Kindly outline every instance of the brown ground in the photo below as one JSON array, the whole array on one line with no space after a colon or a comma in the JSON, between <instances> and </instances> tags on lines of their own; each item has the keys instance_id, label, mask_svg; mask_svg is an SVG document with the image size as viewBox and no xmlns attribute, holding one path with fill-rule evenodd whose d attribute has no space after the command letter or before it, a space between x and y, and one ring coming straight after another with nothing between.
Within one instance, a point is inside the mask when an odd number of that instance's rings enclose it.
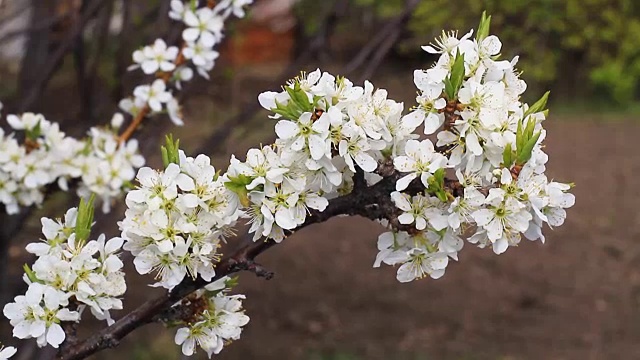
<instances>
[{"instance_id":1,"label":"brown ground","mask_svg":"<svg viewBox=\"0 0 640 360\"><path fill-rule=\"evenodd\" d=\"M585 119L552 119L547 122L548 136L549 176L558 180L575 182L577 202L563 227L547 232L547 244L525 242L500 256L468 245L460 254L460 263L450 265L445 276L439 280L426 279L408 284L397 283L393 268L372 269L379 226L360 218L337 219L305 229L261 257L259 261L277 274L270 282L243 273L238 291L247 294L246 308L251 320L241 339L224 350L217 359L504 359L640 359L640 245L636 242L640 237L640 182L635 177L640 171L640 153L637 149L640 124L633 121L606 121L592 117ZM96 359L180 359L179 350L173 343L173 333L155 325L141 329L126 339L118 349L101 353ZM186 108L195 125L176 131L188 149L196 148L192 141L215 128L210 122L221 110L192 101ZM268 138L260 128L274 125L263 119L260 126L234 132L230 147L240 154L248 147ZM153 291L145 286L149 279L132 278L126 304L129 309L150 296ZM410 105L413 90L402 86L412 74L408 73L399 79L388 76L375 84L405 93L405 101ZM226 163L226 153L215 160L218 165ZM211 92L221 91L213 83ZM244 88L236 84L239 93Z\"/></svg>"}]
</instances>

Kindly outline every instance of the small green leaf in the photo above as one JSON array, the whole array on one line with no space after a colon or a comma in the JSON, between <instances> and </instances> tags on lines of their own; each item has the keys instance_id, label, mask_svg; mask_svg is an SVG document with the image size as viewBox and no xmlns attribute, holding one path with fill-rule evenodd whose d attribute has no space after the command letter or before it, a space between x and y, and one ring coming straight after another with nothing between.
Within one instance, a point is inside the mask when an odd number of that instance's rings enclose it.
<instances>
[{"instance_id":1,"label":"small green leaf","mask_svg":"<svg viewBox=\"0 0 640 360\"><path fill-rule=\"evenodd\" d=\"M522 149L518 151L518 155L517 162L519 165L523 165L531 158L532 152L533 149L539 138L541 134L540 130L530 138L524 145Z\"/></svg>"},{"instance_id":2,"label":"small green leaf","mask_svg":"<svg viewBox=\"0 0 640 360\"><path fill-rule=\"evenodd\" d=\"M307 94L300 88L300 84L296 82L293 87L293 88L289 86L285 86L285 89L288 94L293 102L301 112L308 112L312 110L312 105L309 101Z\"/></svg>"},{"instance_id":3,"label":"small green leaf","mask_svg":"<svg viewBox=\"0 0 640 360\"><path fill-rule=\"evenodd\" d=\"M527 142L533 135L533 133L535 129L536 121L532 119L527 122L524 133L524 141Z\"/></svg>"},{"instance_id":4,"label":"small green leaf","mask_svg":"<svg viewBox=\"0 0 640 360\"><path fill-rule=\"evenodd\" d=\"M465 73L464 60L464 56L457 49L456 58L452 68L450 77L451 85L454 90L454 97L456 97L458 92L462 85L464 78Z\"/></svg>"},{"instance_id":5,"label":"small green leaf","mask_svg":"<svg viewBox=\"0 0 640 360\"><path fill-rule=\"evenodd\" d=\"M512 156L513 158L513 152L512 148L511 143L507 143L503 152L503 166L507 168L511 167L513 161Z\"/></svg>"},{"instance_id":6,"label":"small green leaf","mask_svg":"<svg viewBox=\"0 0 640 360\"><path fill-rule=\"evenodd\" d=\"M231 289L238 285L239 281L238 280L239 277L237 276L233 276L235 277L229 277L225 282L225 286L227 289Z\"/></svg>"},{"instance_id":7,"label":"small green leaf","mask_svg":"<svg viewBox=\"0 0 640 360\"><path fill-rule=\"evenodd\" d=\"M179 144L180 140L179 139L174 142L172 134L168 134L165 137L166 146L161 146L161 151L163 163L165 168L172 163L179 164L180 160L179 159Z\"/></svg>"},{"instance_id":8,"label":"small green leaf","mask_svg":"<svg viewBox=\"0 0 640 360\"><path fill-rule=\"evenodd\" d=\"M276 108L271 111L282 116L288 119L295 120L299 118L302 112L297 105L292 100L286 104L287 105L280 103L276 99Z\"/></svg>"},{"instance_id":9,"label":"small green leaf","mask_svg":"<svg viewBox=\"0 0 640 360\"><path fill-rule=\"evenodd\" d=\"M521 118L518 122L516 134L516 149L520 149L521 148L524 141L523 136L524 138L522 126L523 122L523 121Z\"/></svg>"},{"instance_id":10,"label":"small green leaf","mask_svg":"<svg viewBox=\"0 0 640 360\"><path fill-rule=\"evenodd\" d=\"M163 146L161 146L161 151L163 164L165 168L170 164L168 154L167 148L166 148Z\"/></svg>"},{"instance_id":11,"label":"small green leaf","mask_svg":"<svg viewBox=\"0 0 640 360\"><path fill-rule=\"evenodd\" d=\"M445 86L445 93L447 97L447 99L452 100L455 98L456 94L456 92L451 82L450 78L445 78L444 82Z\"/></svg>"},{"instance_id":12,"label":"small green leaf","mask_svg":"<svg viewBox=\"0 0 640 360\"><path fill-rule=\"evenodd\" d=\"M550 92L551 91L547 91L537 102L530 106L524 114L524 118L532 114L544 111L547 103Z\"/></svg>"},{"instance_id":13,"label":"small green leaf","mask_svg":"<svg viewBox=\"0 0 640 360\"><path fill-rule=\"evenodd\" d=\"M487 16L486 11L483 11L481 18L480 23L478 27L476 35L476 39L478 43L482 42L489 34L490 30L491 16Z\"/></svg>"},{"instance_id":14,"label":"small green leaf","mask_svg":"<svg viewBox=\"0 0 640 360\"><path fill-rule=\"evenodd\" d=\"M25 135L29 140L36 141L42 135L41 132L41 121L38 121L36 125L33 129L29 129L25 131Z\"/></svg>"},{"instance_id":15,"label":"small green leaf","mask_svg":"<svg viewBox=\"0 0 640 360\"><path fill-rule=\"evenodd\" d=\"M77 216L75 229L76 239L78 241L84 241L88 239L91 232L91 228L93 224L94 214L94 208L95 194L92 193L88 201L85 201L82 197L79 204Z\"/></svg>"}]
</instances>

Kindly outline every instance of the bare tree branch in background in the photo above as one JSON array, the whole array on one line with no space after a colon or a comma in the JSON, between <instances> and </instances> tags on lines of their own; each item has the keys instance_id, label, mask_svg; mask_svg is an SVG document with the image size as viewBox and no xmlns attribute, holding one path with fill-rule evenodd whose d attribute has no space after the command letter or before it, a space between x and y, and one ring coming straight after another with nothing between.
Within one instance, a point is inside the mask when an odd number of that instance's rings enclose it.
<instances>
[{"instance_id":1,"label":"bare tree branch in background","mask_svg":"<svg viewBox=\"0 0 640 360\"><path fill-rule=\"evenodd\" d=\"M352 73L362 66L373 56L372 60L363 72L362 79L371 77L382 61L391 50L395 42L405 28L413 11L422 0L406 0L405 8L401 14L391 19L356 55L340 72L345 73ZM276 77L275 83L284 83L293 76L308 62L315 56L328 48L328 42L341 15L345 13L349 2L345 0L340 0L335 3L332 10L323 22L318 31L309 41L307 46L289 66ZM233 128L253 120L255 116L263 108L254 100L239 113L221 124L215 132L208 137L196 151L197 153L217 154L225 149L222 145L232 132Z\"/></svg>"},{"instance_id":2,"label":"bare tree branch in background","mask_svg":"<svg viewBox=\"0 0 640 360\"><path fill-rule=\"evenodd\" d=\"M95 86L99 76L98 71L106 47L109 34L109 28L114 9L115 0L107 0L107 4L105 8L99 15L95 30L95 42L93 58L87 68L85 75L85 81L78 84L80 91L85 95L82 104L81 116L83 120L91 120L90 123L94 124L99 119L95 119L99 112L98 106L99 102L96 99L96 91Z\"/></svg>"},{"instance_id":3,"label":"bare tree branch in background","mask_svg":"<svg viewBox=\"0 0 640 360\"><path fill-rule=\"evenodd\" d=\"M365 67L359 78L360 81L370 78L383 60L391 50L405 28L414 10L422 0L406 0L403 12L390 20L362 49L348 64L343 71L346 73L352 73L364 65Z\"/></svg>"},{"instance_id":4,"label":"bare tree branch in background","mask_svg":"<svg viewBox=\"0 0 640 360\"><path fill-rule=\"evenodd\" d=\"M41 69L46 65L48 57L51 31L51 27L45 27L31 33L28 40L23 62L18 81L18 92L21 98L31 90L38 78L38 71L35 69ZM32 13L31 20L35 28L40 19L47 18L48 14L52 13L56 1L47 1L31 0Z\"/></svg>"},{"instance_id":5,"label":"bare tree branch in background","mask_svg":"<svg viewBox=\"0 0 640 360\"><path fill-rule=\"evenodd\" d=\"M66 36L51 56L44 56L41 52L40 55L47 61L39 66L34 66L27 60L23 65L23 73L31 72L35 69L41 69L41 71L35 71L33 76L25 74L23 75L28 78L21 80L21 102L19 106L19 112L23 112L32 107L36 100L40 97L48 82L59 67L66 54L70 51L75 43L77 36L83 32L85 27L89 21L103 6L107 5L108 1L102 0L95 0L90 3L82 14L69 31ZM33 0L35 7L34 15L40 11L46 10L42 4L51 4L47 1ZM33 58L28 49L25 59L29 60ZM41 51L44 49L38 48L37 50ZM47 29L47 34L51 33Z\"/></svg>"}]
</instances>

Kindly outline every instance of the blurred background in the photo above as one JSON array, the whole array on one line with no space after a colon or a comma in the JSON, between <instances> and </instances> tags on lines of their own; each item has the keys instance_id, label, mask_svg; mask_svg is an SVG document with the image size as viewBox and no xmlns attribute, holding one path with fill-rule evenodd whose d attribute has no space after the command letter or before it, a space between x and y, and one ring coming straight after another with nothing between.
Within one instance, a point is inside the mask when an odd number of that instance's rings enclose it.
<instances>
[{"instance_id":1,"label":"blurred background","mask_svg":"<svg viewBox=\"0 0 640 360\"><path fill-rule=\"evenodd\" d=\"M247 148L272 141L274 123L256 102L259 92L276 89L301 70L322 69L346 76L358 84L367 78L409 108L414 102L413 68L428 68L434 59L420 49L445 30L459 30L461 35L476 27L483 9L492 15L492 33L502 38L504 57L520 56L519 66L529 86L524 100L537 100L545 90L551 89L551 114L546 123L550 178L575 183L576 204L563 227L547 231L547 244L526 242L500 256L468 245L442 279L399 284L391 267L372 269L380 227L360 218L339 218L301 231L261 257L260 262L277 274L270 282L242 273L238 291L247 294L245 305L251 320L240 341L224 349L217 359L297 359L320 360L397 359L640 359L640 212L636 207L640 200L640 151L636 148L640 134L640 3L632 0L256 0L247 18L230 24L211 80L197 79L181 91L186 126L176 129L166 117L152 118L136 135L150 166L160 166L158 146L166 133L173 132L189 154L205 153L212 156L216 168L225 169L231 153L243 157ZM167 17L170 0L0 0L0 99L4 104L3 114L26 111L41 112L70 135L82 136L91 126L108 123L118 104L143 78L139 72L127 73L132 51L160 37L178 45L181 28ZM78 200L71 195L57 192L41 207L13 216L0 215L0 305L23 292L21 264L32 262L23 246L40 238L40 216L58 217ZM127 337L118 348L100 353L93 359L181 360L180 350L173 342L173 331L150 324ZM129 261L125 308L116 318L160 291L146 286L150 279L137 276ZM11 338L7 320L0 322L0 341L21 348L19 359L42 359L52 355L35 351L35 340L20 343ZM124 214L120 204L109 215L96 214L95 234L118 235L116 223ZM80 329L86 335L104 325L90 322Z\"/></svg>"}]
</instances>

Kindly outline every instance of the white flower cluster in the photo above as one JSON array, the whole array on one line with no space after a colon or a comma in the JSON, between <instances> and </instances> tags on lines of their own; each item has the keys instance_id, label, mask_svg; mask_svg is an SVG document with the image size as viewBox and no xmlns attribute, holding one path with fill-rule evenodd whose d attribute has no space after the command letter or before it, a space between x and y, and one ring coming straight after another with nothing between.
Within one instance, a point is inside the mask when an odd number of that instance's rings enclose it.
<instances>
[{"instance_id":1,"label":"white flower cluster","mask_svg":"<svg viewBox=\"0 0 640 360\"><path fill-rule=\"evenodd\" d=\"M211 281L221 255L217 250L240 217L248 218L254 242L264 237L277 242L306 222L312 210L325 211L331 199L356 191L377 191L388 188L375 197L380 222L389 229L378 238L378 254L373 265L398 265L397 280L407 282L428 276L435 279L443 276L450 259L457 260L465 241L501 254L525 238L544 241L542 225L561 226L575 200L568 184L549 181L544 173L548 158L541 144L546 134L542 124L547 115L547 94L531 106L519 100L526 87L514 67L517 60L499 60L501 44L497 37L489 35L489 19L484 16L474 40L471 31L459 40L454 33L445 34L433 45L422 48L440 58L431 69L414 71L414 81L419 90L416 108L403 117L403 104L387 98L387 92L366 81L362 87L320 70L293 79L279 92L264 92L257 98L262 106L273 112L277 141L272 145L248 150L245 161L232 156L227 173L219 175L207 156L187 157L170 136L162 150L164 171L141 167L136 176L139 186L127 194L125 219L119 223L121 237L106 242L104 237L85 243L92 219L83 207L67 212L65 222L43 219L44 243L28 245L27 250L39 256L32 270L26 267L29 290L3 309L14 327L14 335L19 338L36 337L39 344L59 345L65 338L59 321L77 321L80 315L69 307L72 299L81 307L89 306L96 317L110 321L109 310L122 308L117 297L126 290L117 253L121 246L135 255L134 264L139 274L155 273L157 285L171 290L188 276ZM237 339L249 319L242 310L243 295L225 295L233 280L224 277L174 305L181 326L174 339L187 357L193 354L197 344L210 355L219 353L227 342ZM223 22L231 13L241 16L248 0L225 0L212 10L173 0L171 16L188 24L183 34L188 49L199 44L209 49L221 40ZM134 55L144 72L175 71L176 50L158 42ZM44 134L58 134L56 126L30 118L12 118L13 127L25 129L31 152L52 148ZM162 108L171 96L162 80L138 90L132 107ZM112 162L119 150L112 137L96 132L82 151L99 153L101 161ZM99 191L106 183L114 189L126 185L131 174L114 165L105 179L93 181L83 179L87 191ZM38 187L45 171L36 166L20 171L22 181ZM437 140L436 144L414 133L420 126ZM131 164L140 164L133 147L124 157ZM204 56L200 66L193 55L193 63L205 69L214 61ZM0 157L0 165L11 163L13 156ZM0 155L7 146L9 135L0 146ZM77 155L62 164L70 167ZM447 173L456 174L456 179L446 179ZM57 175L64 180L73 176Z\"/></svg>"},{"instance_id":2,"label":"white flower cluster","mask_svg":"<svg viewBox=\"0 0 640 360\"><path fill-rule=\"evenodd\" d=\"M175 336L175 343L181 346L184 355L189 356L194 355L196 344L205 350L210 358L213 354L217 354L232 341L240 338L242 327L249 322L249 317L244 314L241 300L245 299L245 295L226 295L226 284L229 280L226 276L200 290L186 300L190 303L186 305L184 300L176 305L186 306L193 305L199 309L193 317L184 322L185 327L179 328Z\"/></svg>"},{"instance_id":3,"label":"white flower cluster","mask_svg":"<svg viewBox=\"0 0 640 360\"><path fill-rule=\"evenodd\" d=\"M517 58L510 61L499 60L501 44L496 36L481 33L472 41L470 32L459 40L454 33L444 35L435 45L423 47L427 52L440 55L437 62L431 69L414 71L414 82L420 91L417 108L401 120L411 126L424 124L425 135L437 132L437 153L429 140L409 141L405 148L405 155L394 158L395 169L407 175L397 182L396 190L403 192L419 174L426 192L412 196L399 192L390 195L401 213L398 222L411 228L382 234L378 241L379 253L374 266L383 262L391 265L402 264L398 270L398 280L404 282L430 275L433 279L442 276L449 258L457 259L457 253L463 246L463 238L481 247L491 246L497 255L520 243L522 233L529 240L544 239L541 229L544 222L552 226L562 225L566 216L565 209L574 205L575 197L567 193L571 185L548 181L544 173L548 156L543 152L541 143L546 134L541 124L545 117L546 94L537 104L529 106L520 102L520 96L527 87L515 69ZM432 176L441 168L455 169L460 186L456 194L442 192L440 197L433 196L439 186Z\"/></svg>"},{"instance_id":4,"label":"white flower cluster","mask_svg":"<svg viewBox=\"0 0 640 360\"><path fill-rule=\"evenodd\" d=\"M97 240L82 240L83 234L78 229L78 208L71 208L66 212L64 221L41 218L44 239L40 242L27 244L26 250L38 257L31 269L26 267L25 281L29 284L26 294L15 297L15 302L5 305L4 313L14 327L14 336L18 338L37 338L39 346L44 346L48 343L56 348L66 338L60 325L60 321L79 321L82 310L88 306L94 316L98 319L113 323L109 311L122 309L122 301L118 298L126 292L126 286L122 261L117 257L124 240L117 237L107 241L103 233Z\"/></svg>"},{"instance_id":5,"label":"white flower cluster","mask_svg":"<svg viewBox=\"0 0 640 360\"><path fill-rule=\"evenodd\" d=\"M574 205L574 195L567 193L571 185L548 181L544 174L547 155L543 152L541 143L546 135L541 123L546 118L546 95L534 105L523 104L519 97L527 87L514 68L517 61L498 60L501 44L497 36L488 36L488 21L485 17L480 34L472 40L472 31L459 40L453 34L444 34L435 45L424 47L426 51L440 55L437 62L431 69L414 71L414 82L420 91L417 98L418 106L407 115L402 116L403 105L389 99L385 90L376 89L367 81L364 87L355 86L346 79L316 71L293 80L283 87L283 92L265 92L258 97L261 105L275 113L277 141L274 146L249 150L245 163L232 158L227 177L233 190L247 199L255 240L264 236L279 242L285 237L285 231L294 229L305 222L309 208L323 211L331 198L350 191L356 171L362 171L369 186L379 180L378 163L391 161L401 175L390 198L398 209L398 214L384 221L393 231L380 236L378 246L380 251L374 265L400 265L398 279L404 282L429 275L434 278L442 277L449 258L456 259L463 245L463 238L481 247L491 245L497 255L518 244L522 234L532 240L544 240L541 229L544 222L552 226L562 225L566 214L565 209ZM425 134L435 134L438 140L436 146L428 139L419 141L413 132L422 124ZM459 177L455 187L443 177L450 168Z\"/></svg>"},{"instance_id":6,"label":"white flower cluster","mask_svg":"<svg viewBox=\"0 0 640 360\"><path fill-rule=\"evenodd\" d=\"M3 311L13 327L13 336L21 339L36 338L38 346L42 347L48 344L56 348L65 340L65 334L60 324L61 321L78 321L81 315L76 311L72 311L67 308L69 302L67 294L52 287L38 283L32 283L27 290L25 295L20 295L15 298L15 302L6 304Z\"/></svg>"},{"instance_id":7,"label":"white flower cluster","mask_svg":"<svg viewBox=\"0 0 640 360\"><path fill-rule=\"evenodd\" d=\"M7 122L14 131L7 135L0 128L0 199L8 214L17 214L22 206L38 205L42 203L48 186L55 184L63 190L68 190L68 181L79 180L78 194L84 195L90 192L96 193L103 201L103 210L108 213L113 197L119 195L135 176L135 170L144 164L144 158L137 153L138 145L137 140L130 140L119 146L115 138L116 128L92 128L87 139L79 140L65 135L59 128L59 124L46 120L41 114L25 113L20 116L8 114ZM21 143L17 138L23 136L25 140ZM117 114L114 119L122 116Z\"/></svg>"},{"instance_id":8,"label":"white flower cluster","mask_svg":"<svg viewBox=\"0 0 640 360\"><path fill-rule=\"evenodd\" d=\"M415 128L408 127L400 121L403 105L387 98L387 91L375 88L369 81L362 87L354 86L349 80L316 70L293 80L279 93L267 92L260 95L259 100L262 106L275 112L274 118L279 119L275 127L278 138L274 146L248 150L245 163L232 157L227 176L233 186L245 186L250 205L251 227L250 232L255 233L254 241L263 236L279 242L285 237L284 230L292 230L305 222L309 208L324 211L330 199L350 190L353 175L358 171L365 173L367 181L374 183L381 178L373 173L378 169L378 161L401 151L407 140L418 136L411 133Z\"/></svg>"},{"instance_id":9,"label":"white flower cluster","mask_svg":"<svg viewBox=\"0 0 640 360\"><path fill-rule=\"evenodd\" d=\"M140 186L127 194L125 219L119 223L122 236L126 241L124 249L130 251L135 257L134 263L137 271L141 274L155 272L159 280L156 285L170 289L181 282L186 275L195 278L199 276L208 281L215 275L214 265L219 259L218 249L225 233L233 226L241 213L238 209L237 196L224 186L224 179L218 176L208 157L202 154L195 158L187 157L180 150L179 157L179 164L170 163L162 173L147 167L141 168L136 176Z\"/></svg>"},{"instance_id":10,"label":"white flower cluster","mask_svg":"<svg viewBox=\"0 0 640 360\"><path fill-rule=\"evenodd\" d=\"M7 346L9 347L2 346L0 343L0 360L5 360L10 358L14 355L16 354L17 350L15 347Z\"/></svg>"},{"instance_id":11,"label":"white flower cluster","mask_svg":"<svg viewBox=\"0 0 640 360\"><path fill-rule=\"evenodd\" d=\"M182 34L184 44L182 50L175 46L169 46L161 39L155 40L154 44L135 51L133 55L134 64L129 69L141 69L146 74L169 73L168 77L155 79L152 84L140 85L134 89L133 97L124 99L120 103L120 108L134 116L147 105L152 114L161 112L165 110L176 125L183 125L179 103L170 90L171 84L180 90L182 81L190 81L193 77L193 68L204 78L209 78L208 72L212 70L219 55L213 48L222 41L224 24L228 17L232 14L240 19L245 15L243 7L252 3L252 0L226 0L219 2L213 9L207 6L197 7L193 1L172 0L169 17L175 20L183 22L186 27Z\"/></svg>"}]
</instances>

